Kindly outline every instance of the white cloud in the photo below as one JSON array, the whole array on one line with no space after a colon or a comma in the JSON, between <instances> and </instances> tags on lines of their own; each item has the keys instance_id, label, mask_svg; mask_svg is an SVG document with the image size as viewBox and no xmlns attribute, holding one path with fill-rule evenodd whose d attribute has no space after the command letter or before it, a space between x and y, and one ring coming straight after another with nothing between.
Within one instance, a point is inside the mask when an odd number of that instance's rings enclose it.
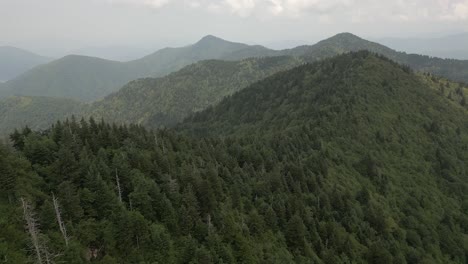
<instances>
[{"instance_id":1,"label":"white cloud","mask_svg":"<svg viewBox=\"0 0 468 264\"><path fill-rule=\"evenodd\" d=\"M331 23L335 19L347 20L354 23L362 23L380 20L397 21L416 21L433 20L464 21L468 20L468 0L395 0L391 1L385 0L105 0L112 3L120 3L151 7L152 8L160 8L170 4L177 4L186 6L197 9L201 8L212 12L219 13L233 14L241 17L254 16L286 17L297 18L305 16L316 16L318 22Z\"/></svg>"},{"instance_id":2,"label":"white cloud","mask_svg":"<svg viewBox=\"0 0 468 264\"><path fill-rule=\"evenodd\" d=\"M168 4L171 0L108 0L108 2L113 3L124 4L128 4L140 6L145 6L153 8L160 8Z\"/></svg>"},{"instance_id":3,"label":"white cloud","mask_svg":"<svg viewBox=\"0 0 468 264\"><path fill-rule=\"evenodd\" d=\"M256 6L256 2L260 2L259 1L251 0L225 0L225 2L232 12L241 16L246 16L250 15Z\"/></svg>"}]
</instances>

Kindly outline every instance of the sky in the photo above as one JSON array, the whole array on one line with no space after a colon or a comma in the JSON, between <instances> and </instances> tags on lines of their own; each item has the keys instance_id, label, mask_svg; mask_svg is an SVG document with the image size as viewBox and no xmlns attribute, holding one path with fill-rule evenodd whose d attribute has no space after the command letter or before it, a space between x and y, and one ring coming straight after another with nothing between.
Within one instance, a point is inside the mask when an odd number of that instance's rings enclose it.
<instances>
[{"instance_id":1,"label":"sky","mask_svg":"<svg viewBox=\"0 0 468 264\"><path fill-rule=\"evenodd\" d=\"M468 32L468 0L0 0L0 45L12 45L52 56L85 47L125 46L138 47L153 50L166 46L180 46L195 42L205 35L211 34L229 40L280 48L301 43L309 44L341 32L350 32L366 38L401 37L429 37Z\"/></svg>"}]
</instances>

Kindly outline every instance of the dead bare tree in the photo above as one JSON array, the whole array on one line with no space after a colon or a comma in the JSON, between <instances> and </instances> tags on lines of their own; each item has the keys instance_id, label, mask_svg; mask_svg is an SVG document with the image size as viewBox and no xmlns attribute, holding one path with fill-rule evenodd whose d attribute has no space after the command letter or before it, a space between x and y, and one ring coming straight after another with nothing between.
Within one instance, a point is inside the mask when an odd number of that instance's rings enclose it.
<instances>
[{"instance_id":1,"label":"dead bare tree","mask_svg":"<svg viewBox=\"0 0 468 264\"><path fill-rule=\"evenodd\" d=\"M54 208L55 209L56 219L58 223L60 231L61 232L65 242L66 246L68 247L69 242L69 238L67 234L66 227L62 219L61 215L61 211L60 206L58 200L52 192L52 196Z\"/></svg>"},{"instance_id":2,"label":"dead bare tree","mask_svg":"<svg viewBox=\"0 0 468 264\"><path fill-rule=\"evenodd\" d=\"M115 175L116 183L119 199L120 203L122 203L122 193L120 183L120 181L117 170L116 168Z\"/></svg>"},{"instance_id":3,"label":"dead bare tree","mask_svg":"<svg viewBox=\"0 0 468 264\"><path fill-rule=\"evenodd\" d=\"M59 256L59 254L51 254L46 245L45 241L41 237L39 226L38 222L37 222L35 214L31 204L25 199L22 196L20 199L22 205L24 220L25 218L27 232L29 233L36 261L35 262L39 264L52 264L55 262L52 260Z\"/></svg>"},{"instance_id":4,"label":"dead bare tree","mask_svg":"<svg viewBox=\"0 0 468 264\"><path fill-rule=\"evenodd\" d=\"M35 252L37 263L41 264L44 263L42 254L41 245L39 241L39 228L34 213L30 204L23 198L19 199L21 200L23 211L24 219L26 222L26 228L30 236L33 247Z\"/></svg>"}]
</instances>

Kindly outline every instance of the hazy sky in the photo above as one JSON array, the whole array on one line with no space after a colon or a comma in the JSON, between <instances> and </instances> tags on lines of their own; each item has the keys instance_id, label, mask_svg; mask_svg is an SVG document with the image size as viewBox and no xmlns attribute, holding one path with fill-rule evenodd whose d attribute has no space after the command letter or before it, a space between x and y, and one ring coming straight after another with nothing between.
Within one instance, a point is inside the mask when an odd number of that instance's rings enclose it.
<instances>
[{"instance_id":1,"label":"hazy sky","mask_svg":"<svg viewBox=\"0 0 468 264\"><path fill-rule=\"evenodd\" d=\"M230 40L252 43L267 44L289 43L287 41L300 41L311 43L339 32L348 31L367 38L423 36L443 35L468 31L468 0L225 0L0 0L0 45L14 45L39 52L56 53L88 46L136 46L156 49L162 46L187 44L195 41L204 35L211 34Z\"/></svg>"}]
</instances>

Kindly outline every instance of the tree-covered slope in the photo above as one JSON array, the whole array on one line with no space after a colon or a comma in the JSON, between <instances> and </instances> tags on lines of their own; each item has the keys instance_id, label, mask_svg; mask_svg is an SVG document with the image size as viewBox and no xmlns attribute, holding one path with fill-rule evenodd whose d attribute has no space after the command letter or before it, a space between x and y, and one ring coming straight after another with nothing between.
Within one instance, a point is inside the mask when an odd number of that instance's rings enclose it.
<instances>
[{"instance_id":1,"label":"tree-covered slope","mask_svg":"<svg viewBox=\"0 0 468 264\"><path fill-rule=\"evenodd\" d=\"M13 95L36 96L43 96L59 98L70 98L83 101L90 101L105 96L135 77L136 73L129 71L123 63L105 60L91 57L70 55L43 65L39 66L4 84L3 91L0 91L0 95L9 96Z\"/></svg>"},{"instance_id":2,"label":"tree-covered slope","mask_svg":"<svg viewBox=\"0 0 468 264\"><path fill-rule=\"evenodd\" d=\"M289 129L292 125L301 125L304 121L318 118L311 118L310 113L320 116L323 106L327 109L333 107L331 103L342 104L338 108L348 113L353 109L347 110L346 106L352 107L356 104L369 101L377 108L369 110L370 114L378 115L377 110L385 109L385 104L392 104L387 107L386 111L410 112L420 113L422 109L409 109L417 105L407 103L407 110L396 106L410 100L421 103L424 98L424 104L434 109L438 109L448 102L446 93L456 93L459 97L453 105L463 110L461 96L467 88L461 83L455 90L454 83L439 78L416 74L409 68L398 64L384 57L379 57L363 51L349 55L342 55L332 59L302 66L289 71L283 72L256 83L244 90L224 100L218 105L193 116L187 126L191 128L198 127L203 134L203 130L227 134L253 130L259 128L276 130L278 126ZM447 87L443 97L439 90L441 86ZM378 89L374 88L378 81L382 82ZM387 90L379 88L389 86ZM365 109L371 109L368 104ZM368 98L373 95L372 101Z\"/></svg>"},{"instance_id":3,"label":"tree-covered slope","mask_svg":"<svg viewBox=\"0 0 468 264\"><path fill-rule=\"evenodd\" d=\"M137 60L126 62L119 62L84 56L71 55L33 69L6 83L0 92L0 96L16 95L39 96L70 98L83 101L93 101L101 98L117 90L130 81L144 77L159 77L180 69L188 65L202 60L228 57L233 60L242 59L255 54L259 47L226 41L212 36L207 36L195 44L179 48L166 48ZM243 53L236 55L230 55L239 50L243 50ZM251 48L252 52L247 51Z\"/></svg>"},{"instance_id":4,"label":"tree-covered slope","mask_svg":"<svg viewBox=\"0 0 468 264\"><path fill-rule=\"evenodd\" d=\"M90 111L84 115L119 123L136 123L152 127L169 126L179 122L192 113L203 110L208 107L217 103L226 96L242 89L251 84L279 71L289 69L300 64L300 60L289 57L273 57L271 58L247 59L239 61L224 61L212 60L204 61L187 66L181 70L161 78L151 78L141 79L131 82L117 92L108 96L104 99L91 105Z\"/></svg>"},{"instance_id":5,"label":"tree-covered slope","mask_svg":"<svg viewBox=\"0 0 468 264\"><path fill-rule=\"evenodd\" d=\"M72 100L66 99L42 97L31 97L16 96L0 99L0 138L12 133L16 128L20 129L28 125L31 129L38 130L46 129L55 122L79 113L83 110L85 106L78 102Z\"/></svg>"},{"instance_id":6,"label":"tree-covered slope","mask_svg":"<svg viewBox=\"0 0 468 264\"><path fill-rule=\"evenodd\" d=\"M206 36L196 43L185 47L175 48L165 48L140 59L123 63L82 56L68 56L48 64L35 68L16 78L6 83L0 91L0 96L11 95L46 96L72 98L84 101L92 101L103 97L117 90L130 81L144 77L160 77L202 60L216 59L227 60L239 60L251 57L286 56L300 57L310 62L320 60L351 51L367 50L381 54L403 64L408 65L416 70L429 72L452 80L468 82L468 61L433 58L426 56L398 52L376 43L365 40L348 33L342 33L310 46L303 46L288 50L274 51L261 46L251 46L244 44L226 41L213 36Z\"/></svg>"},{"instance_id":7,"label":"tree-covered slope","mask_svg":"<svg viewBox=\"0 0 468 264\"><path fill-rule=\"evenodd\" d=\"M176 71L190 64L203 60L215 59L232 60L239 60L251 57L258 57L269 51L274 52L273 51L261 46L253 46L224 40L220 38L210 35L204 37L196 43L185 47L175 48L166 48L142 58L128 63L130 67L136 68L146 73L143 77L160 77L172 72Z\"/></svg>"},{"instance_id":8,"label":"tree-covered slope","mask_svg":"<svg viewBox=\"0 0 468 264\"><path fill-rule=\"evenodd\" d=\"M386 56L398 62L409 65L418 70L439 73L438 67L427 68L426 64L411 63L413 57L418 61L423 61L428 58L422 56L400 53L378 44L364 40L351 34L343 33L323 41L313 46L303 46L291 50L275 51L251 47L233 52L234 57L255 56L274 56L270 59L264 58L252 59L242 62L202 62L187 67L167 77L158 79L143 79L131 82L118 92L109 96L103 100L94 104L93 110L89 114L120 123L129 123L133 122L153 127L175 124L192 112L202 110L208 106L216 104L221 98L245 87L249 84L277 71L286 69L303 61L313 62L350 51L369 50ZM429 64L445 63L445 60L429 59ZM462 100L463 94L459 92L453 96ZM282 54L298 58L273 57ZM455 66L455 74L459 69L463 72L463 67ZM451 74L443 73L444 76L455 76ZM220 41L212 36L212 41ZM437 81L441 78L432 77ZM274 62L273 68L269 63Z\"/></svg>"},{"instance_id":9,"label":"tree-covered slope","mask_svg":"<svg viewBox=\"0 0 468 264\"><path fill-rule=\"evenodd\" d=\"M196 131L206 137L194 137L165 130L151 132L137 126L118 126L92 120L59 122L44 132L21 131L12 135L15 151L0 147L0 258L20 263L37 257L34 251L27 251L31 235L24 228L22 201L29 204L27 212L34 213L41 229L37 231L40 257L57 255L56 261L70 263L244 263L389 263L467 263L468 203L467 165L468 131L467 110L439 94L411 71L385 59L366 53L353 53L280 73L254 84L224 100L218 106L197 115L180 127L186 135ZM57 224L52 192L61 208L62 225ZM65 230L69 236L64 237L60 230Z\"/></svg>"},{"instance_id":10,"label":"tree-covered slope","mask_svg":"<svg viewBox=\"0 0 468 264\"><path fill-rule=\"evenodd\" d=\"M302 56L306 57L308 61L314 61L334 56L342 53L365 50L380 54L401 64L408 65L413 69L418 71L427 72L447 78L453 81L459 81L468 82L468 60L464 60L444 59L416 54L409 54L402 52L396 51L378 43L371 42L349 33L341 33L311 46L303 46L280 52L285 55Z\"/></svg>"},{"instance_id":11,"label":"tree-covered slope","mask_svg":"<svg viewBox=\"0 0 468 264\"><path fill-rule=\"evenodd\" d=\"M8 46L2 46L0 49L0 81L6 81L14 78L38 65L43 64L49 62L51 58L44 57L33 53L28 51L17 48Z\"/></svg>"}]
</instances>

